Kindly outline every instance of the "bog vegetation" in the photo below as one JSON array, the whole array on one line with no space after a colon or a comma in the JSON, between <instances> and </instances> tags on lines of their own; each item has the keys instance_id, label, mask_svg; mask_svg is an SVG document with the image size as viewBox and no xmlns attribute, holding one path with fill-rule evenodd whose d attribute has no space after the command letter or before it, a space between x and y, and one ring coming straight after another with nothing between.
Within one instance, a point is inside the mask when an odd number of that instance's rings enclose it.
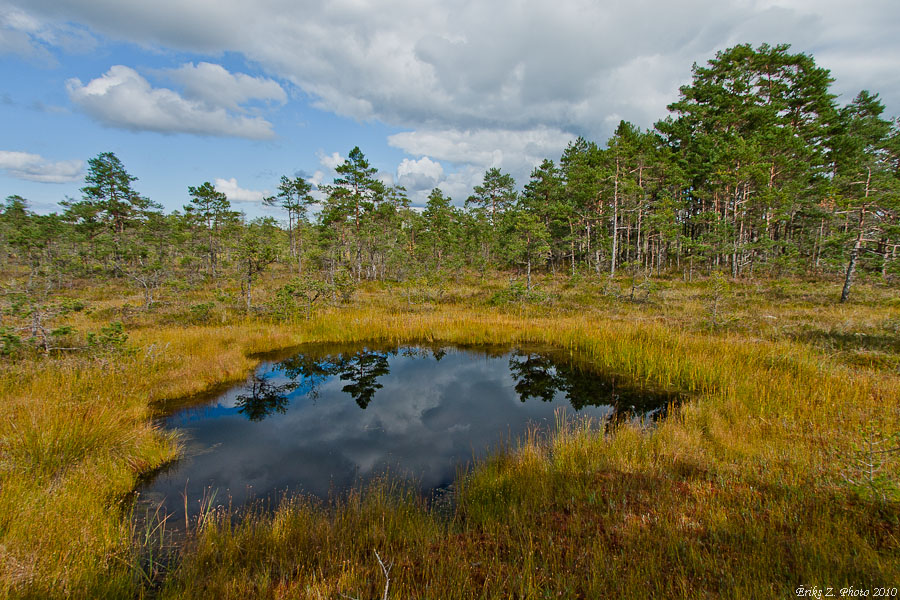
<instances>
[{"instance_id":1,"label":"bog vegetation","mask_svg":"<svg viewBox=\"0 0 900 600\"><path fill-rule=\"evenodd\" d=\"M886 118L876 93L862 92L846 105L837 104L828 72L785 46L742 46L723 51L695 72L666 119L647 132L623 122L605 144L575 139L557 161L544 160L520 191L510 175L491 168L462 207L435 188L423 212L412 208L402 188L384 186L358 147L350 152L333 183L315 190L301 178L285 176L268 204L282 208L284 219L246 219L207 181L187 189L184 210L167 213L135 189L136 180L112 152L92 158L80 199L68 199L61 214L36 215L21 196L8 197L0 215L3 284L0 329L0 591L20 597L381 597L386 588L390 597L785 597L799 585L875 587L900 581L900 401L900 309L896 284L900 238L900 138L897 121ZM248 513L238 520L214 506L174 538L167 521L134 514L130 496L138 477L178 457L179 439L154 427L151 419L192 395L247 377L255 353L313 341L505 343L544 342L568 348L587 364L690 395L692 399L653 428L629 423L605 432L562 420L554 433L538 432L459 476L451 504L433 506L392 480L326 503L290 497L273 513Z\"/></svg>"}]
</instances>

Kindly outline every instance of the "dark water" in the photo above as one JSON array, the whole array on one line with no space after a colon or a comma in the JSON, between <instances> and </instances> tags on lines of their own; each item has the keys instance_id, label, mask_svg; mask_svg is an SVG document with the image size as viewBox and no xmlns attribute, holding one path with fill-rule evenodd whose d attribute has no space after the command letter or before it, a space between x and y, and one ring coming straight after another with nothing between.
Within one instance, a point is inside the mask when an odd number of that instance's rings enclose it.
<instances>
[{"instance_id":1,"label":"dark water","mask_svg":"<svg viewBox=\"0 0 900 600\"><path fill-rule=\"evenodd\" d=\"M322 497L341 492L386 472L415 479L424 493L451 484L458 466L522 435L531 426L552 424L555 410L564 406L569 414L602 419L659 415L673 399L673 395L632 388L613 377L602 377L579 368L565 353L544 349L472 349L429 347L370 348L316 345L304 347L301 353L264 362L250 379L204 405L180 411L165 420L164 426L184 432L187 456L153 478L140 489L141 500L163 504L168 512L184 513L186 493L189 513L196 513L201 499L215 493L215 504L240 505L251 499L295 490Z\"/></svg>"}]
</instances>

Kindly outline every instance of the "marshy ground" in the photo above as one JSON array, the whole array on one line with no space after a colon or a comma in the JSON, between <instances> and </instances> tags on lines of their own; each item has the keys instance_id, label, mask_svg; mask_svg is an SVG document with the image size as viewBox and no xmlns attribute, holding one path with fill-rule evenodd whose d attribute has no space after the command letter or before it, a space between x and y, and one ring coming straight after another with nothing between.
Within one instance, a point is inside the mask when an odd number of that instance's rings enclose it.
<instances>
[{"instance_id":1,"label":"marshy ground","mask_svg":"<svg viewBox=\"0 0 900 600\"><path fill-rule=\"evenodd\" d=\"M149 311L114 282L67 291L88 307L68 317L77 330L92 331L114 320L123 322L127 340L100 351L5 360L0 373L0 591L11 597L122 598L382 598L388 565L390 598L792 597L799 586L870 589L897 586L900 575L900 299L895 288L861 285L850 304L837 304L838 284L774 280L732 282L724 289L708 281L661 280L649 282L546 279L530 294L504 280L470 279L439 288L365 284L348 303L320 307L309 319L245 313L213 289L174 293ZM153 425L153 418L189 401L185 399L246 378L256 364L255 354L314 341L471 344L547 344L581 354L598 369L691 397L652 428L629 422L610 430L565 422L520 438L456 479L451 503L431 503L400 482L385 480L329 502L291 496L273 511L246 512L239 519L214 506L175 539L159 521L136 519L130 494L140 476L178 457L181 441Z\"/></svg>"}]
</instances>

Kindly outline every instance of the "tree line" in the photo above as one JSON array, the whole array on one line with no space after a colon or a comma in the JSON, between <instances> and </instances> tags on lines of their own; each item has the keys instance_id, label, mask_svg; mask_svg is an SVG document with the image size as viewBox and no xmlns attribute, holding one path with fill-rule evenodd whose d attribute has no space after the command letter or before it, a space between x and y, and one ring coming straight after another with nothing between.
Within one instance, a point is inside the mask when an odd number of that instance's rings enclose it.
<instances>
[{"instance_id":1,"label":"tree line","mask_svg":"<svg viewBox=\"0 0 900 600\"><path fill-rule=\"evenodd\" d=\"M77 277L118 277L134 282L150 307L160 286L175 279L192 284L228 277L240 284L243 304L250 310L258 278L273 262L283 263L297 276L278 292L287 300L310 304L324 294L336 294L362 280L401 280L515 269L532 289L532 273L680 275L686 279L716 271L738 278L781 275L843 277L842 302L848 299L855 275L861 271L884 280L897 276L900 239L900 126L886 115L877 94L863 91L843 106L831 90L831 74L804 53L791 53L788 45L750 47L744 44L720 52L705 65L694 65L691 83L682 87L668 117L645 130L623 121L603 145L581 138L572 141L557 160L544 159L520 189L511 175L491 167L461 207L435 187L422 211L413 208L404 188L383 184L361 150L355 147L316 199L312 185L301 177L282 176L275 194L264 203L281 209L283 218L245 218L209 181L188 188L184 208L169 213L134 189L135 178L112 152L90 159L81 199L62 202L63 211L42 216L31 211L25 198L9 195L0 213L0 259L21 272L20 291L62 288Z\"/></svg>"}]
</instances>

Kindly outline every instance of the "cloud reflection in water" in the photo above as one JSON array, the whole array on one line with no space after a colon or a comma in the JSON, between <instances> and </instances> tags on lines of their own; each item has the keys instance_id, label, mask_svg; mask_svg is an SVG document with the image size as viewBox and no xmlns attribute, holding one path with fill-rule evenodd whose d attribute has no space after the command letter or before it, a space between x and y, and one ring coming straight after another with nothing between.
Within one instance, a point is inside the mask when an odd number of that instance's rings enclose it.
<instances>
[{"instance_id":1,"label":"cloud reflection in water","mask_svg":"<svg viewBox=\"0 0 900 600\"><path fill-rule=\"evenodd\" d=\"M650 414L664 409L673 396L622 386L616 379L589 373L552 351L407 347L384 349L314 346L304 348L302 354L263 364L246 383L226 392L208 405L179 412L166 420L166 426L186 432L188 456L163 472L141 490L144 500L163 501L169 511L183 511L183 493L187 491L190 511L209 488L217 489L217 503L229 496L236 506L253 497L290 489L325 497L332 491L339 492L386 472L415 478L423 492L450 484L461 464L523 434L530 425L552 422L557 407L598 419L624 414Z\"/></svg>"}]
</instances>

